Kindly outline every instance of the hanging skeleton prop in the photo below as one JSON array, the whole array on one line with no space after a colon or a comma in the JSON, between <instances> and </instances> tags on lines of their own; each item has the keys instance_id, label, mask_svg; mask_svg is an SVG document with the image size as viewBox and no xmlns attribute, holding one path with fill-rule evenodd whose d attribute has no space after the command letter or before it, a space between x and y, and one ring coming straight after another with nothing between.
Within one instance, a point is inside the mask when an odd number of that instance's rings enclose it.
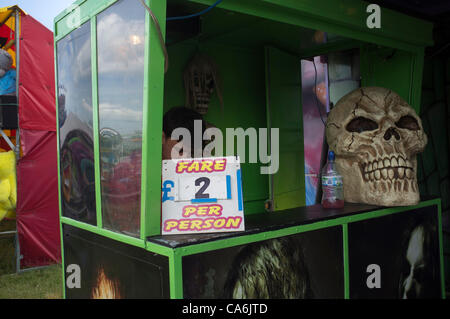
<instances>
[{"instance_id":1,"label":"hanging skeleton prop","mask_svg":"<svg viewBox=\"0 0 450 319\"><path fill-rule=\"evenodd\" d=\"M344 180L344 193L345 201L350 202L386 206L403 206L416 204L420 201L417 179L417 164L416 155L424 150L427 143L427 137L423 129L421 121L414 110L399 95L385 88L373 87L369 87L356 90L345 96L337 103L335 108L330 112L327 123L326 135L330 149L335 151L337 167Z\"/></svg>"},{"instance_id":2,"label":"hanging skeleton prop","mask_svg":"<svg viewBox=\"0 0 450 319\"><path fill-rule=\"evenodd\" d=\"M216 92L223 110L223 101L218 74L217 66L208 56L201 54L196 54L189 63L184 72L184 80L186 95L186 106L191 107L199 113L203 115L207 114L211 99L215 91Z\"/></svg>"}]
</instances>

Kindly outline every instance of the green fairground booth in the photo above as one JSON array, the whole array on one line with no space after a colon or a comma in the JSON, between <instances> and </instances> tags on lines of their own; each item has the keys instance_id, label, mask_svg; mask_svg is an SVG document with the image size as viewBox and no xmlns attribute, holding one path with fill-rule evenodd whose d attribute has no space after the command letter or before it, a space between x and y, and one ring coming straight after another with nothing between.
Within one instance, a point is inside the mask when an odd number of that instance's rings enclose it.
<instances>
[{"instance_id":1,"label":"green fairground booth","mask_svg":"<svg viewBox=\"0 0 450 319\"><path fill-rule=\"evenodd\" d=\"M138 0L79 0L55 19L55 41L59 139L59 189L63 259L64 295L69 298L362 298L445 297L441 210L440 198L422 198L417 205L392 207L346 203L343 209L322 209L317 179L328 150L324 138L326 114L346 93L362 87L383 87L396 92L418 112L420 107L424 48L433 44L431 23L356 0L147 0L145 4ZM196 223L175 222L178 232L167 233L164 206L174 182L165 182L164 175L168 169L162 161L163 115L172 108L189 104L200 78L188 74L195 68L210 72L210 79L201 79L209 94L197 105L210 125L221 130L228 141L227 128L245 129L247 143L235 143L220 156L240 156L240 163L229 165L233 173L213 180L216 184L210 192L219 194L217 199L237 204L229 209L244 216L238 224L217 217L217 204L209 205L209 214L199 210L206 197L187 198L198 217ZM267 156L251 157L253 146L272 139L278 133L278 166L272 174L262 174L269 161ZM183 232L200 226L211 231L197 234ZM213 161L210 167L221 171L223 162ZM225 224L233 231L218 231ZM180 185L191 179L179 177ZM185 198L180 187L177 199ZM203 196L207 185L202 185Z\"/></svg>"}]
</instances>

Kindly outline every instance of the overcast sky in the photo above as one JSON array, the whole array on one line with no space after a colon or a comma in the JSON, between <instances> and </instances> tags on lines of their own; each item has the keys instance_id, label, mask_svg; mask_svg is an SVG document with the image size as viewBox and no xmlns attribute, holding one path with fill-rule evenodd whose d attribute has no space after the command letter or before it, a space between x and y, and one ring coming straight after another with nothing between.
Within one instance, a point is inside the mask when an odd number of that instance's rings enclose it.
<instances>
[{"instance_id":1,"label":"overcast sky","mask_svg":"<svg viewBox=\"0 0 450 319\"><path fill-rule=\"evenodd\" d=\"M0 8L17 5L28 14L40 22L52 31L53 31L53 21L56 16L70 6L76 0L0 0Z\"/></svg>"}]
</instances>

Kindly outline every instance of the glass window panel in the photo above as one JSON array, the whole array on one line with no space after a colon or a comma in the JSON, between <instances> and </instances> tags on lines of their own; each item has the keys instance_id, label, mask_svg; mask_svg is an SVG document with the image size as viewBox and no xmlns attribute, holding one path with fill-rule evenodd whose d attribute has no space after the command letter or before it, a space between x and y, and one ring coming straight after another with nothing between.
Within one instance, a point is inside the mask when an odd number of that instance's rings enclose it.
<instances>
[{"instance_id":1,"label":"glass window panel","mask_svg":"<svg viewBox=\"0 0 450 319\"><path fill-rule=\"evenodd\" d=\"M144 77L144 49L145 11L139 1L125 1L121 0L97 16L98 54L98 83L101 172L102 206L103 226L114 231L134 236L139 236L140 228L142 129L143 81Z\"/></svg>"},{"instance_id":2,"label":"glass window panel","mask_svg":"<svg viewBox=\"0 0 450 319\"><path fill-rule=\"evenodd\" d=\"M60 142L61 190L62 215L74 219L91 224L96 226L95 185L93 136L92 82L91 65L91 50L90 23L87 22L57 43L59 120Z\"/></svg>"}]
</instances>

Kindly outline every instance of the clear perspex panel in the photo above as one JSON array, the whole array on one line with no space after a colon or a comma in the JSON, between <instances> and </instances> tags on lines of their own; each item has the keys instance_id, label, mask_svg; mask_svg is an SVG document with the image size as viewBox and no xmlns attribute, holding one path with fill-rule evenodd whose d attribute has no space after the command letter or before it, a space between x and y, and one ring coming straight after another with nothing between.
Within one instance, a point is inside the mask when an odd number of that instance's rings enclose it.
<instances>
[{"instance_id":1,"label":"clear perspex panel","mask_svg":"<svg viewBox=\"0 0 450 319\"><path fill-rule=\"evenodd\" d=\"M86 22L57 43L58 81L58 98L60 141L60 163L61 199L62 215L80 221L96 225L95 175L94 164L93 129L92 85L91 62L91 49L90 22Z\"/></svg>"},{"instance_id":2,"label":"clear perspex panel","mask_svg":"<svg viewBox=\"0 0 450 319\"><path fill-rule=\"evenodd\" d=\"M139 1L122 1L118 2L97 16L98 76L99 120L101 181L103 227L111 230L133 236L139 236L140 229L141 178L143 97L145 25L145 11Z\"/></svg>"}]
</instances>

